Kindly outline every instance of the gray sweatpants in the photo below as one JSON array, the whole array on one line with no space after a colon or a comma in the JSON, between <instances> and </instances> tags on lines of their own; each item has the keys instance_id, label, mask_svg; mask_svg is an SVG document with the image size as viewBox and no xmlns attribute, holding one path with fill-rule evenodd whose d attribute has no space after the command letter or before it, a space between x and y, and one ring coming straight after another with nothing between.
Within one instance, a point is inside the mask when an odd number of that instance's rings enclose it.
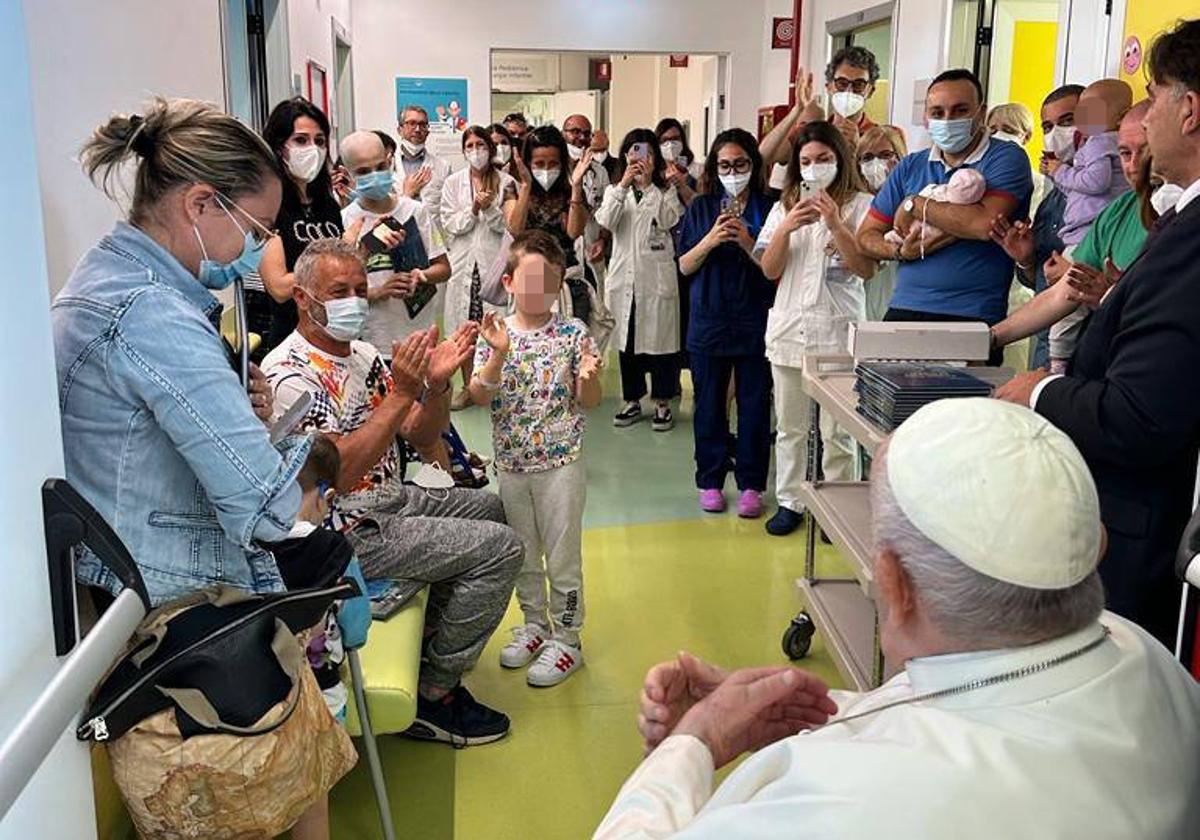
<instances>
[{"instance_id":1,"label":"gray sweatpants","mask_svg":"<svg viewBox=\"0 0 1200 840\"><path fill-rule=\"evenodd\" d=\"M536 625L559 641L578 647L585 614L582 572L582 521L586 498L586 467L581 455L577 460L563 467L537 473L500 472L500 494L508 521L525 543L525 558L517 583L517 594L527 624Z\"/></svg>"},{"instance_id":2,"label":"gray sweatpants","mask_svg":"<svg viewBox=\"0 0 1200 840\"><path fill-rule=\"evenodd\" d=\"M409 598L427 585L431 586L425 625L433 630L425 645L426 662L422 665L421 684L447 690L456 686L464 672L473 667L505 613L524 554L522 539L506 524L501 500L493 493L473 489L427 490L406 484L372 510L371 514L348 534L367 578L398 579Z\"/></svg>"}]
</instances>

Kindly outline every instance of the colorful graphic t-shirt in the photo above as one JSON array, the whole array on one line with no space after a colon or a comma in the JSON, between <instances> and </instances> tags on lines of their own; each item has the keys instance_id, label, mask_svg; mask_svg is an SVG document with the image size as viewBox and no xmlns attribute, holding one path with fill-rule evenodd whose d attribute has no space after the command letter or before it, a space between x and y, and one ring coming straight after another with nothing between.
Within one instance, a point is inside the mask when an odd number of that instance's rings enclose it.
<instances>
[{"instance_id":1,"label":"colorful graphic t-shirt","mask_svg":"<svg viewBox=\"0 0 1200 840\"><path fill-rule=\"evenodd\" d=\"M512 315L506 320L511 346L502 369L501 386L492 399L493 441L497 469L526 473L547 471L570 464L579 457L585 428L585 416L576 399L575 385L584 355L599 355L585 325L577 319L566 319L556 313L546 325L535 331L519 330ZM475 360L475 370L480 370L492 356L492 349L480 338Z\"/></svg>"},{"instance_id":2,"label":"colorful graphic t-shirt","mask_svg":"<svg viewBox=\"0 0 1200 840\"><path fill-rule=\"evenodd\" d=\"M298 332L294 332L265 358L263 369L273 388L276 420L304 393L311 393L313 401L309 411L297 427L298 432L317 432L339 435L351 433L361 427L393 388L392 374L376 349L365 341L352 342L349 357L331 356L310 343ZM394 442L353 490L336 498L332 513L335 526L347 531L393 494L402 480L399 450Z\"/></svg>"}]
</instances>

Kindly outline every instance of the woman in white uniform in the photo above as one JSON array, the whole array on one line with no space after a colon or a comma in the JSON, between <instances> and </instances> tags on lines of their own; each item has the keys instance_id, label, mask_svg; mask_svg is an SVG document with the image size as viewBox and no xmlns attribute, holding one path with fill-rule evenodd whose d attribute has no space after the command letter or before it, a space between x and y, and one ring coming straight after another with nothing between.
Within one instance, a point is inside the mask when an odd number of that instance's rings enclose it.
<instances>
[{"instance_id":1,"label":"woman in white uniform","mask_svg":"<svg viewBox=\"0 0 1200 840\"><path fill-rule=\"evenodd\" d=\"M765 277L780 283L767 325L766 349L772 365L777 423L776 462L776 491L779 509L766 529L775 536L790 533L800 524L802 511L798 491L806 476L806 446L809 424L809 400L801 391L802 363L806 353L847 353L849 323L866 319L864 281L874 277L877 265L859 251L855 233L868 212L872 198L861 178L856 157L843 135L828 122L810 122L800 133L789 164L789 187L769 216L756 243ZM821 435L824 445L823 471L826 481L858 479L852 440L822 414Z\"/></svg>"},{"instance_id":2,"label":"woman in white uniform","mask_svg":"<svg viewBox=\"0 0 1200 840\"><path fill-rule=\"evenodd\" d=\"M873 193L878 193L901 160L908 155L908 151L903 134L895 126L884 125L873 127L863 134L857 145L858 164L868 189ZM867 286L867 296L866 311L868 320L881 321L888 308L896 281L896 264L890 262L879 266L877 274Z\"/></svg>"},{"instance_id":3,"label":"woman in white uniform","mask_svg":"<svg viewBox=\"0 0 1200 840\"><path fill-rule=\"evenodd\" d=\"M466 320L481 322L485 311L502 313L502 308L485 303L480 296L480 280L497 259L509 218L516 203L517 187L514 178L492 166L498 152L490 131L473 125L462 134L462 147L468 166L449 176L444 183L440 207L440 216L451 266L451 276L447 286L444 314L444 331L451 335ZM463 364L463 386L452 402L452 410L462 410L471 404L467 389L473 372L473 358Z\"/></svg>"},{"instance_id":4,"label":"woman in white uniform","mask_svg":"<svg viewBox=\"0 0 1200 840\"><path fill-rule=\"evenodd\" d=\"M656 431L669 431L675 423L669 403L677 393L680 340L679 292L672 231L684 213L675 187L665 181L665 165L656 135L648 129L635 129L624 138L619 155L619 183L608 187L595 220L613 235L612 257L605 286L606 304L617 320L613 339L619 351L624 406L614 417L615 426L629 426L642 419L641 400L646 394L646 376L651 378L650 396L657 404L651 427Z\"/></svg>"}]
</instances>

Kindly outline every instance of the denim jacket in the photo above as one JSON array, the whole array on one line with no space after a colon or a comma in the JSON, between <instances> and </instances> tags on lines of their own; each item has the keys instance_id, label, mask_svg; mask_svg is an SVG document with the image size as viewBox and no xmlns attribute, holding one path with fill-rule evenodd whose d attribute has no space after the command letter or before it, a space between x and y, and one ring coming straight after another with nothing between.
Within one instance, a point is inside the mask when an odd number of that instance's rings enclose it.
<instances>
[{"instance_id":1,"label":"denim jacket","mask_svg":"<svg viewBox=\"0 0 1200 840\"><path fill-rule=\"evenodd\" d=\"M257 544L285 539L298 512L302 493L295 479L311 447L307 439L293 438L277 449L253 411L216 328L221 304L166 250L133 225L121 222L83 257L51 307L67 478L113 527L136 561L155 605L216 582L263 593L285 588L272 555ZM119 592L119 579L90 554L80 558L76 575L84 583Z\"/></svg>"}]
</instances>

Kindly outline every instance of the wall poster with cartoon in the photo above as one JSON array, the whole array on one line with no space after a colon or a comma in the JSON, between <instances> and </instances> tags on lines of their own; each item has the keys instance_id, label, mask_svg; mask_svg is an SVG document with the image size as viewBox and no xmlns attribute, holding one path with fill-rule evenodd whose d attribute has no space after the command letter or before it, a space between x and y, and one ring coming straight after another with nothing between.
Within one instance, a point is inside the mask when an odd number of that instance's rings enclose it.
<instances>
[{"instance_id":1,"label":"wall poster with cartoon","mask_svg":"<svg viewBox=\"0 0 1200 840\"><path fill-rule=\"evenodd\" d=\"M469 126L468 95L468 83L466 79L427 78L415 77L396 77L395 83L397 114L398 118L403 107L410 105L418 105L426 109L429 117L431 132L450 132L461 131Z\"/></svg>"}]
</instances>

